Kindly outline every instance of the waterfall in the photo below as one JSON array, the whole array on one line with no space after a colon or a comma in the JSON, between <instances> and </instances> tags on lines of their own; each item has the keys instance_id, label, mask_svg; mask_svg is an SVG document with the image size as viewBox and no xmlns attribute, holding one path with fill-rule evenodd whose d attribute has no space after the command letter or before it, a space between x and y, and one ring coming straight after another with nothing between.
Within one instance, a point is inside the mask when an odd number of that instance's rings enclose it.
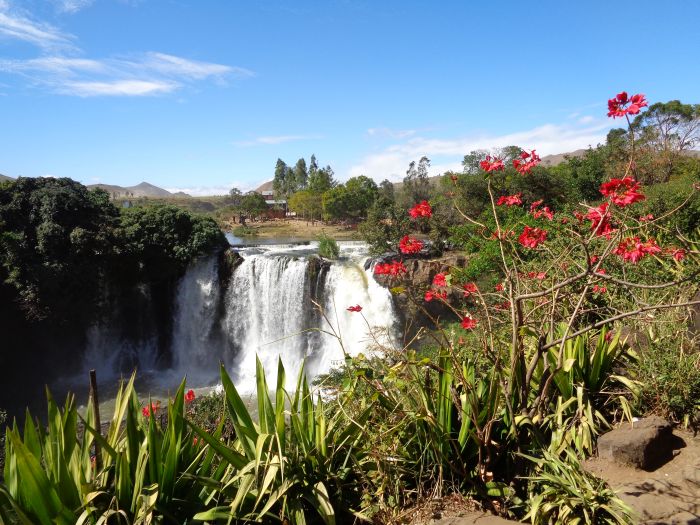
<instances>
[{"instance_id":1,"label":"waterfall","mask_svg":"<svg viewBox=\"0 0 700 525\"><path fill-rule=\"evenodd\" d=\"M375 281L370 270L366 270L367 252L364 243L339 243L341 251L339 261L321 261L317 256L317 242L299 246L281 245L242 248L238 251L244 260L233 272L224 292L220 278L217 256L204 257L194 262L173 289L170 310L171 322L159 324L156 305L148 285L110 297L104 318L87 332L86 366L98 368L103 377L131 371L135 365L142 372L152 372L147 383L168 390L187 374L189 385L209 386L218 380L218 362L224 363L241 392L254 393L256 382L256 356L262 361L270 386L275 384L278 358L282 358L287 374L287 386L293 388L303 361L310 379L326 372L343 361L344 351L353 356L379 344L392 344L396 317L390 292ZM348 312L347 307L359 304L363 308L361 313ZM164 344L170 366L161 360ZM338 338L318 330L336 333ZM324 312L324 316L314 304L314 300Z\"/></svg>"},{"instance_id":2,"label":"waterfall","mask_svg":"<svg viewBox=\"0 0 700 525\"><path fill-rule=\"evenodd\" d=\"M216 255L196 261L181 279L177 287L172 342L173 364L176 370L186 372L190 377L202 373L210 376L212 370L216 370L217 362L222 356L222 342L218 332L218 313L220 290L218 275L218 264Z\"/></svg>"},{"instance_id":3,"label":"waterfall","mask_svg":"<svg viewBox=\"0 0 700 525\"><path fill-rule=\"evenodd\" d=\"M306 359L307 372L311 378L328 371L344 359L343 349L354 356L376 344L392 344L396 317L390 292L376 283L371 273L365 270L366 246L360 243L340 243L340 260L331 262L328 270L319 272L307 256L316 252L316 245L298 247L276 246L240 251L245 260L236 270L226 298L226 314L225 329L237 350L237 355L229 366L234 375L237 386L246 393L255 389L255 356L259 357L266 371L269 384L274 384L278 358L281 357L286 370L288 386L293 386L302 363ZM357 305L363 306L362 314L347 311L347 307ZM316 301L323 309L324 317L311 301ZM318 329L337 334L320 333Z\"/></svg>"}]
</instances>

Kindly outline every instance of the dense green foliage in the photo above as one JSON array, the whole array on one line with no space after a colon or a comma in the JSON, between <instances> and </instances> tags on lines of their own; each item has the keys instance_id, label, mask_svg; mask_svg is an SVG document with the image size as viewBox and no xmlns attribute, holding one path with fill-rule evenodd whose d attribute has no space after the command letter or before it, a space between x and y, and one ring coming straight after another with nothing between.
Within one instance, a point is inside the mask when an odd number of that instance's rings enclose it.
<instances>
[{"instance_id":1,"label":"dense green foliage","mask_svg":"<svg viewBox=\"0 0 700 525\"><path fill-rule=\"evenodd\" d=\"M339 256L340 250L338 245L336 241L332 238L322 234L319 238L319 255L327 259L337 259Z\"/></svg>"},{"instance_id":2,"label":"dense green foliage","mask_svg":"<svg viewBox=\"0 0 700 525\"><path fill-rule=\"evenodd\" d=\"M119 210L110 202L108 194L101 190L91 191L71 179L21 178L0 185L0 279L15 290L20 305L28 318L39 319L50 317L55 321L91 313L103 283L113 280L123 283L166 280L180 275L194 258L226 246L224 235L212 219L194 215L177 207L168 205L137 207Z\"/></svg>"}]
</instances>

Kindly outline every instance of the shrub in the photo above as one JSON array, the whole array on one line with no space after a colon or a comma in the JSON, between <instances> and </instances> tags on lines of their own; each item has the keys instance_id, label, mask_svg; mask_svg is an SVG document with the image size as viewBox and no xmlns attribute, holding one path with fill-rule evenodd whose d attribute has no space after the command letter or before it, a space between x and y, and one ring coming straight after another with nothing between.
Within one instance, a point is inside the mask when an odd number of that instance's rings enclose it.
<instances>
[{"instance_id":1,"label":"shrub","mask_svg":"<svg viewBox=\"0 0 700 525\"><path fill-rule=\"evenodd\" d=\"M339 257L340 251L339 247L336 241L332 238L324 234L319 236L319 255L327 259L336 259Z\"/></svg>"},{"instance_id":2,"label":"shrub","mask_svg":"<svg viewBox=\"0 0 700 525\"><path fill-rule=\"evenodd\" d=\"M239 237L254 236L259 235L256 229L249 226L238 226L232 229L232 234Z\"/></svg>"}]
</instances>

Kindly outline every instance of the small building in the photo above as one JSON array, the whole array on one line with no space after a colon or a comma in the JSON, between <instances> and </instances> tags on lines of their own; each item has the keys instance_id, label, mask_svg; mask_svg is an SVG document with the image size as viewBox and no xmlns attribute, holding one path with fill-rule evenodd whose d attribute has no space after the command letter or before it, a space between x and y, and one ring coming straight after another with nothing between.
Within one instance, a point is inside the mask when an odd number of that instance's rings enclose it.
<instances>
[{"instance_id":1,"label":"small building","mask_svg":"<svg viewBox=\"0 0 700 525\"><path fill-rule=\"evenodd\" d=\"M262 195L268 205L268 213L265 215L269 218L283 218L289 215L287 205L287 201L283 199L276 199L272 180L264 183L254 190L253 191Z\"/></svg>"}]
</instances>

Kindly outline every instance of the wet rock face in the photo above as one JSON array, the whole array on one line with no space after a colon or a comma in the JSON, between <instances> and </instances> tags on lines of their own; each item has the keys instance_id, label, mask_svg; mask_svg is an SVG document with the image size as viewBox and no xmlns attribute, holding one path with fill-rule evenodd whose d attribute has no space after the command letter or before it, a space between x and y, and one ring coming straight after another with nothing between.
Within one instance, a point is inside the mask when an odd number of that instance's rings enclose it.
<instances>
[{"instance_id":1,"label":"wet rock face","mask_svg":"<svg viewBox=\"0 0 700 525\"><path fill-rule=\"evenodd\" d=\"M600 458L613 460L619 463L650 471L654 470L673 458L673 450L679 448L678 439L672 433L672 427L669 422L657 416L652 416L635 421L632 425L628 423L601 436L598 441L598 454Z\"/></svg>"}]
</instances>

